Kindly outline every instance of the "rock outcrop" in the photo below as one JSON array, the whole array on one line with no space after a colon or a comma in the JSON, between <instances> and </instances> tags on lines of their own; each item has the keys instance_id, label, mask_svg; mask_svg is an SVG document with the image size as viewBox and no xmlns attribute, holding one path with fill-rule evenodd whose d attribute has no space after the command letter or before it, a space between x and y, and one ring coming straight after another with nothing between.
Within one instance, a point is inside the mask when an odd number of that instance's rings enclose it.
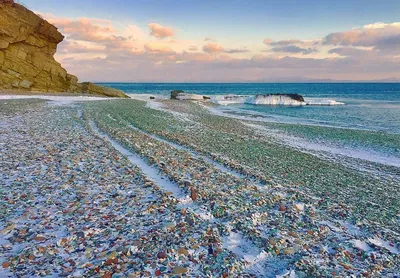
<instances>
[{"instance_id":1,"label":"rock outcrop","mask_svg":"<svg viewBox=\"0 0 400 278\"><path fill-rule=\"evenodd\" d=\"M122 91L115 89L107 87L101 86L88 82L84 82L79 84L81 86L81 90L83 93L96 94L101 95L105 95L111 97L125 97L129 98ZM123 95L120 94L122 93Z\"/></svg>"},{"instance_id":2,"label":"rock outcrop","mask_svg":"<svg viewBox=\"0 0 400 278\"><path fill-rule=\"evenodd\" d=\"M170 99L179 100L207 100L211 98L205 96L194 94L186 93L182 90L175 90L170 92Z\"/></svg>"},{"instance_id":3,"label":"rock outcrop","mask_svg":"<svg viewBox=\"0 0 400 278\"><path fill-rule=\"evenodd\" d=\"M122 91L107 88L99 89L102 87L92 84L79 84L77 77L68 73L54 58L59 43L65 38L55 27L28 9L16 3L12 0L0 0L0 89L7 89L23 91L62 92L90 93L99 94L116 97L127 97Z\"/></svg>"}]
</instances>

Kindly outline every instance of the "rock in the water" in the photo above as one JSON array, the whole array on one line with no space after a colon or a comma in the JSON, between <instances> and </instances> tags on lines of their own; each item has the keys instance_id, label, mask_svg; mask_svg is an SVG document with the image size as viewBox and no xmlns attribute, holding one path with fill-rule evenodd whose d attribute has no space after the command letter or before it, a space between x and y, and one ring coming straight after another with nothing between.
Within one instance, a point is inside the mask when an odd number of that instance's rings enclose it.
<instances>
[{"instance_id":1,"label":"rock in the water","mask_svg":"<svg viewBox=\"0 0 400 278\"><path fill-rule=\"evenodd\" d=\"M182 90L174 90L172 91L171 92L171 99L177 99L178 95L180 94L184 94L184 91Z\"/></svg>"},{"instance_id":2,"label":"rock in the water","mask_svg":"<svg viewBox=\"0 0 400 278\"><path fill-rule=\"evenodd\" d=\"M183 90L173 90L175 91L171 91L171 95L170 99L179 100L206 100L206 98L205 97L201 95L185 93Z\"/></svg>"}]
</instances>

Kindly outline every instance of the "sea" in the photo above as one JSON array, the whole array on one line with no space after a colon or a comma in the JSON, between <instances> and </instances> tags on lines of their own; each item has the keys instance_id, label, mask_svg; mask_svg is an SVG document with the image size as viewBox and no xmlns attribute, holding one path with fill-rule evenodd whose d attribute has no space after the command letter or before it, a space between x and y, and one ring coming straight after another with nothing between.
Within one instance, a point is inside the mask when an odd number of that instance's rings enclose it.
<instances>
[{"instance_id":1,"label":"sea","mask_svg":"<svg viewBox=\"0 0 400 278\"><path fill-rule=\"evenodd\" d=\"M224 95L294 94L300 94L307 100L317 103L321 101L333 100L344 103L344 105L323 106L319 105L295 106L278 106L243 104L220 105L214 110L230 117L254 119L260 122L269 123L274 129L284 132L287 136L285 140L295 146L307 149L318 149L336 155L346 155L376 163L380 163L391 166L400 167L400 83L101 83L101 85L119 89L129 94L146 94L159 95L168 98L172 90L182 90L186 92L214 97Z\"/></svg>"}]
</instances>

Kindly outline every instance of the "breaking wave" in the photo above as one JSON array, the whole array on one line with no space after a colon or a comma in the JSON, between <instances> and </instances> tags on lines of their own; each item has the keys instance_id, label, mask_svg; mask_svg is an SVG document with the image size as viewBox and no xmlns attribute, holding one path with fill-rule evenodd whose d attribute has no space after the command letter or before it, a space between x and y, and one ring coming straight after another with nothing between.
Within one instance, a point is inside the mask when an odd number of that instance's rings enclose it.
<instances>
[{"instance_id":1,"label":"breaking wave","mask_svg":"<svg viewBox=\"0 0 400 278\"><path fill-rule=\"evenodd\" d=\"M344 105L344 103L329 99L304 99L301 95L295 94L270 94L266 95L257 95L253 96L239 95L221 95L212 97L212 101L218 104L222 105L241 104L264 105L271 105L294 106L316 105L327 106L340 105Z\"/></svg>"}]
</instances>

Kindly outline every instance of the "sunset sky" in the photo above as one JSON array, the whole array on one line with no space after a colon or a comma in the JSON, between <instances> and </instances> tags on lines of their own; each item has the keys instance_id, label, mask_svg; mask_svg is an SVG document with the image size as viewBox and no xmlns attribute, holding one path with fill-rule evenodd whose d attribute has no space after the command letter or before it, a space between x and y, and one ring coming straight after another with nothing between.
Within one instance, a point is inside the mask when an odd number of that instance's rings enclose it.
<instances>
[{"instance_id":1,"label":"sunset sky","mask_svg":"<svg viewBox=\"0 0 400 278\"><path fill-rule=\"evenodd\" d=\"M24 0L20 2L58 27L65 36L64 42L59 45L56 59L70 72L78 76L83 81L163 82L248 82L300 81L329 79L338 80L375 80L400 78L400 1L341 0L337 1L263 1L257 0L247 1L147 0L126 1L118 0L71 0L67 1L51 0Z\"/></svg>"}]
</instances>

